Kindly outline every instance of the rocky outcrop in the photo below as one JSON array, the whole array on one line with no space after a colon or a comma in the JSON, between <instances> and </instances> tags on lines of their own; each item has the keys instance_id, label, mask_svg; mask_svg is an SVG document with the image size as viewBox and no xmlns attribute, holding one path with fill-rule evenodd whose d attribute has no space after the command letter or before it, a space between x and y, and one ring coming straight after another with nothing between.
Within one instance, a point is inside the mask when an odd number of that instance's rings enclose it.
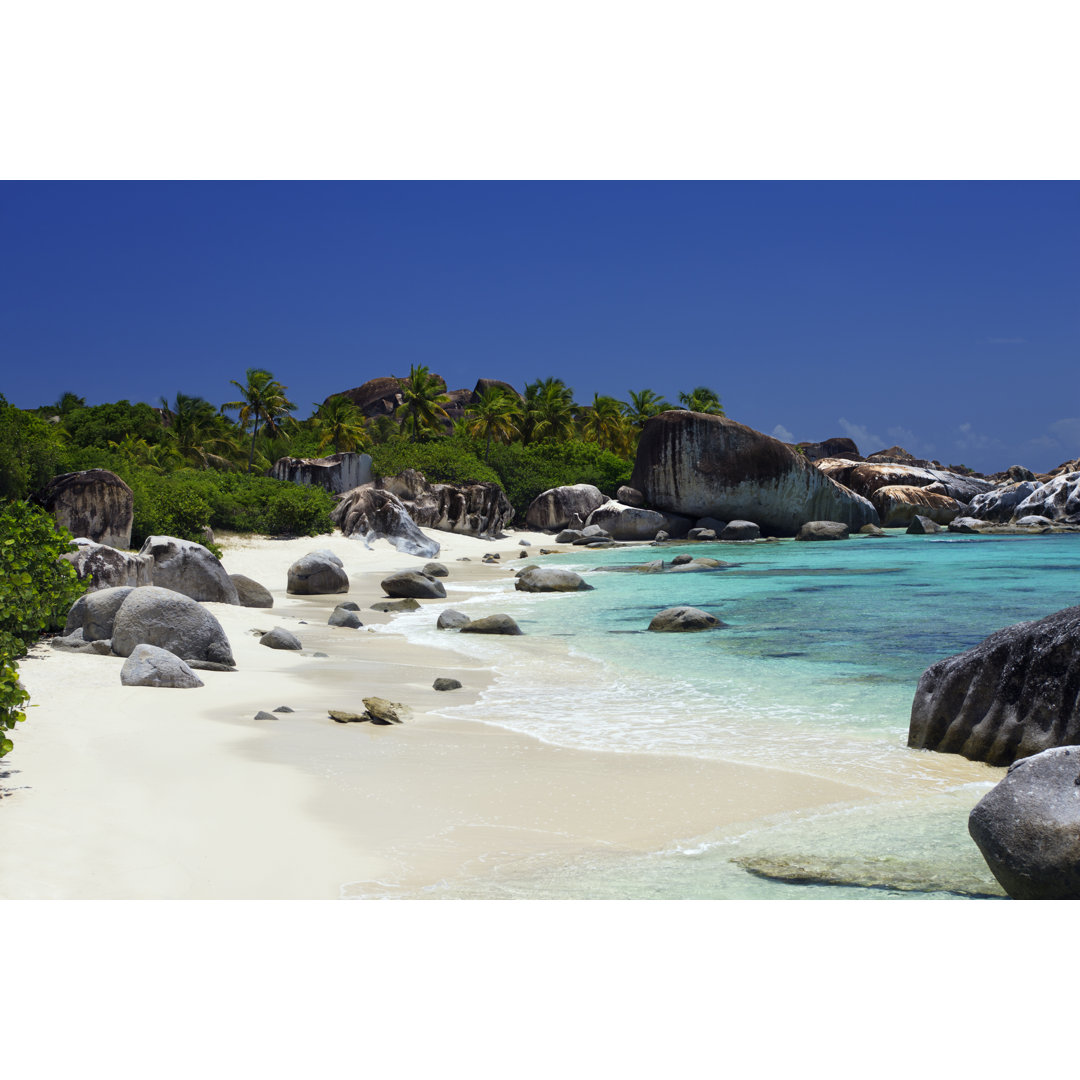
<instances>
[{"instance_id":1,"label":"rocky outcrop","mask_svg":"<svg viewBox=\"0 0 1080 1080\"><path fill-rule=\"evenodd\" d=\"M1024 900L1080 900L1080 746L1049 749L1015 762L1001 781L975 805L969 816L968 830L995 877L1012 898Z\"/></svg>"},{"instance_id":2,"label":"rocky outcrop","mask_svg":"<svg viewBox=\"0 0 1080 1080\"><path fill-rule=\"evenodd\" d=\"M816 467L837 482L866 497L872 499L875 492L883 487L896 486L924 488L933 493L949 497L966 504L977 495L993 489L995 484L986 480L927 465L920 465L897 462L874 462L869 459L862 463L833 458L816 461Z\"/></svg>"},{"instance_id":3,"label":"rocky outcrop","mask_svg":"<svg viewBox=\"0 0 1080 1080\"><path fill-rule=\"evenodd\" d=\"M121 683L126 686L138 686L180 688L193 688L202 687L204 683L181 658L167 650L147 644L138 644L125 661L121 669Z\"/></svg>"},{"instance_id":4,"label":"rocky outcrop","mask_svg":"<svg viewBox=\"0 0 1080 1080\"><path fill-rule=\"evenodd\" d=\"M241 606L255 608L273 608L273 597L269 590L256 581L244 575L238 574L230 574L229 576L237 592L238 602Z\"/></svg>"},{"instance_id":5,"label":"rocky outcrop","mask_svg":"<svg viewBox=\"0 0 1080 1080\"><path fill-rule=\"evenodd\" d=\"M390 575L381 581L381 587L386 595L392 598L405 598L409 597L420 599L446 598L446 591L441 581L425 574L413 571L401 571Z\"/></svg>"},{"instance_id":6,"label":"rocky outcrop","mask_svg":"<svg viewBox=\"0 0 1080 1080\"><path fill-rule=\"evenodd\" d=\"M795 538L799 541L821 541L844 540L849 539L850 533L847 525L841 522L823 521L806 522L800 529Z\"/></svg>"},{"instance_id":7,"label":"rocky outcrop","mask_svg":"<svg viewBox=\"0 0 1080 1080\"><path fill-rule=\"evenodd\" d=\"M80 580L91 580L90 591L123 586L135 587L153 584L152 578L154 561L151 557L126 551L120 551L112 547L96 543L84 537L79 537L73 542L78 546L78 551L62 554L61 558L72 563Z\"/></svg>"},{"instance_id":8,"label":"rocky outcrop","mask_svg":"<svg viewBox=\"0 0 1080 1080\"><path fill-rule=\"evenodd\" d=\"M642 432L630 485L643 492L647 505L668 512L700 518L707 515L730 522L734 519L752 520L770 535L792 536L809 520L841 520L854 531L866 523L878 524L878 514L870 502L832 480L786 444L726 418L674 409L648 420Z\"/></svg>"},{"instance_id":9,"label":"rocky outcrop","mask_svg":"<svg viewBox=\"0 0 1080 1080\"><path fill-rule=\"evenodd\" d=\"M343 396L356 405L365 417L374 418L379 416L392 415L401 403L401 390L405 380L397 377L389 376L371 379L360 386L332 394L325 399L323 404L327 404L334 397Z\"/></svg>"},{"instance_id":10,"label":"rocky outcrop","mask_svg":"<svg viewBox=\"0 0 1080 1080\"><path fill-rule=\"evenodd\" d=\"M540 592L563 592L592 590L594 586L588 585L577 572L555 567L529 567L515 577L515 590L533 593Z\"/></svg>"},{"instance_id":11,"label":"rocky outcrop","mask_svg":"<svg viewBox=\"0 0 1080 1080\"><path fill-rule=\"evenodd\" d=\"M520 401L523 401L522 395L508 382L496 379L480 378L476 383L471 396L470 404L476 404L485 392L492 389L500 389L510 396Z\"/></svg>"},{"instance_id":12,"label":"rocky outcrop","mask_svg":"<svg viewBox=\"0 0 1080 1080\"><path fill-rule=\"evenodd\" d=\"M1014 513L1017 519L1030 515L1048 518L1053 521L1069 524L1080 524L1080 470L1060 475L1038 487L1017 505Z\"/></svg>"},{"instance_id":13,"label":"rocky outcrop","mask_svg":"<svg viewBox=\"0 0 1080 1080\"><path fill-rule=\"evenodd\" d=\"M36 500L51 514L58 525L66 529L75 537L81 537L115 548L130 548L133 519L133 492L121 478L107 470L94 469L57 476L36 496Z\"/></svg>"},{"instance_id":14,"label":"rocky outcrop","mask_svg":"<svg viewBox=\"0 0 1080 1080\"><path fill-rule=\"evenodd\" d=\"M365 453L340 453L321 458L300 458L282 457L276 461L270 475L280 480L312 486L318 486L336 494L344 493L364 484L372 483L371 456Z\"/></svg>"},{"instance_id":15,"label":"rocky outcrop","mask_svg":"<svg viewBox=\"0 0 1080 1080\"><path fill-rule=\"evenodd\" d=\"M522 632L513 618L505 614L494 614L476 620L472 620L460 627L460 633L494 634L499 635L521 635Z\"/></svg>"},{"instance_id":16,"label":"rocky outcrop","mask_svg":"<svg viewBox=\"0 0 1080 1080\"><path fill-rule=\"evenodd\" d=\"M403 504L411 518L418 526L479 537L497 537L513 518L513 509L500 486L492 481L467 485L430 484L417 470L407 469L396 476L379 478L378 487L396 496Z\"/></svg>"},{"instance_id":17,"label":"rocky outcrop","mask_svg":"<svg viewBox=\"0 0 1080 1080\"><path fill-rule=\"evenodd\" d=\"M321 550L310 553L295 561L289 568L287 574L287 593L297 595L323 595L347 592L349 588L349 580L341 559L330 551Z\"/></svg>"},{"instance_id":18,"label":"rocky outcrop","mask_svg":"<svg viewBox=\"0 0 1080 1080\"><path fill-rule=\"evenodd\" d=\"M826 458L849 459L853 461L863 461L855 441L845 437L834 437L816 443L812 442L802 442L795 444L795 449L811 463Z\"/></svg>"},{"instance_id":19,"label":"rocky outcrop","mask_svg":"<svg viewBox=\"0 0 1080 1080\"><path fill-rule=\"evenodd\" d=\"M527 526L532 529L557 532L568 527L572 518L577 514L584 523L591 513L609 500L594 485L578 484L548 489L537 496L527 509L525 517Z\"/></svg>"},{"instance_id":20,"label":"rocky outcrop","mask_svg":"<svg viewBox=\"0 0 1080 1080\"><path fill-rule=\"evenodd\" d=\"M299 639L287 629L279 626L263 634L259 639L259 643L264 646L275 650L300 651L303 647Z\"/></svg>"},{"instance_id":21,"label":"rocky outcrop","mask_svg":"<svg viewBox=\"0 0 1080 1080\"><path fill-rule=\"evenodd\" d=\"M721 627L725 625L719 618L699 609L686 606L678 606L665 609L655 615L648 626L648 630L654 632L693 632Z\"/></svg>"},{"instance_id":22,"label":"rocky outcrop","mask_svg":"<svg viewBox=\"0 0 1080 1080\"><path fill-rule=\"evenodd\" d=\"M939 661L926 670L919 681L912 707L908 739L908 746L958 754L994 765L1004 765L1047 749L1080 743L1080 607L1076 605L1035 622L1017 624L998 631L968 651Z\"/></svg>"},{"instance_id":23,"label":"rocky outcrop","mask_svg":"<svg viewBox=\"0 0 1080 1080\"><path fill-rule=\"evenodd\" d=\"M959 514L961 507L956 500L942 494L936 494L923 487L903 485L888 485L874 490L871 500L878 511L882 527L905 527L911 524L916 515L922 515L942 525L947 525Z\"/></svg>"},{"instance_id":24,"label":"rocky outcrop","mask_svg":"<svg viewBox=\"0 0 1080 1080\"><path fill-rule=\"evenodd\" d=\"M170 536L154 535L147 538L138 554L153 558L152 578L154 585L181 593L195 600L240 605L237 589L219 560L204 545Z\"/></svg>"},{"instance_id":25,"label":"rocky outcrop","mask_svg":"<svg viewBox=\"0 0 1080 1080\"><path fill-rule=\"evenodd\" d=\"M184 594L154 586L133 589L124 599L115 615L112 633L112 649L115 654L126 657L140 644L149 644L168 650L186 661L204 661L229 667L235 666L230 645L221 625L214 616L197 602Z\"/></svg>"},{"instance_id":26,"label":"rocky outcrop","mask_svg":"<svg viewBox=\"0 0 1080 1080\"><path fill-rule=\"evenodd\" d=\"M364 486L345 493L330 516L346 536L359 535L368 546L376 539L386 539L400 552L428 559L435 557L440 552L440 544L426 536L420 529L398 497L390 492L376 487Z\"/></svg>"},{"instance_id":27,"label":"rocky outcrop","mask_svg":"<svg viewBox=\"0 0 1080 1080\"><path fill-rule=\"evenodd\" d=\"M1042 485L1035 481L1020 481L998 487L988 492L978 495L971 500L965 515L982 521L1005 523L1013 518L1019 506Z\"/></svg>"}]
</instances>

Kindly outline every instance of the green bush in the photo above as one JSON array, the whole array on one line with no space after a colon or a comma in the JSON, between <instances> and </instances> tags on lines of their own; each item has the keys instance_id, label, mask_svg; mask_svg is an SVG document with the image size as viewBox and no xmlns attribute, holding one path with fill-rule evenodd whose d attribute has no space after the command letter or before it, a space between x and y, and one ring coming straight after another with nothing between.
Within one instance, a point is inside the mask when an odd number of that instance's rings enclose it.
<instances>
[{"instance_id":1,"label":"green bush","mask_svg":"<svg viewBox=\"0 0 1080 1080\"><path fill-rule=\"evenodd\" d=\"M404 441L394 441L374 446L371 451L373 473L377 476L395 476L408 467L423 473L430 483L467 484L485 482L499 482L500 477L492 467L483 463L477 453L479 442L459 435L449 438L420 444Z\"/></svg>"},{"instance_id":2,"label":"green bush","mask_svg":"<svg viewBox=\"0 0 1080 1080\"><path fill-rule=\"evenodd\" d=\"M63 417L62 424L68 435L70 445L74 448L104 448L111 442L120 443L128 434L152 444L164 441L167 436L167 430L163 425L159 411L146 403L131 404L127 399L116 402L74 409Z\"/></svg>"},{"instance_id":3,"label":"green bush","mask_svg":"<svg viewBox=\"0 0 1080 1080\"><path fill-rule=\"evenodd\" d=\"M21 707L29 698L18 681L17 658L22 657L43 631L62 628L70 605L87 589L87 583L78 579L72 565L58 556L72 549L70 533L56 528L50 515L41 508L17 500L0 504L0 757L12 750L12 741L3 733L25 718Z\"/></svg>"},{"instance_id":4,"label":"green bush","mask_svg":"<svg viewBox=\"0 0 1080 1080\"><path fill-rule=\"evenodd\" d=\"M0 499L22 499L43 487L57 473L62 451L62 435L58 427L36 415L11 406L0 393Z\"/></svg>"}]
</instances>

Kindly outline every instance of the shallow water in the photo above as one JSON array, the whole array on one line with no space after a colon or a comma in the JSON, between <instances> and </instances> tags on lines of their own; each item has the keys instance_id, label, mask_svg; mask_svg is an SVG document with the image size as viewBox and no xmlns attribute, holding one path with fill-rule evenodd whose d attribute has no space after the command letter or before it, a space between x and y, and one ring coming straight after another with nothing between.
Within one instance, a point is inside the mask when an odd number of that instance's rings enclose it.
<instances>
[{"instance_id":1,"label":"shallow water","mask_svg":"<svg viewBox=\"0 0 1080 1080\"><path fill-rule=\"evenodd\" d=\"M921 672L937 659L964 650L1003 626L1044 616L1080 601L1080 537L918 537L892 533L885 539L855 539L844 542L724 544L607 549L533 560L577 568L595 588L582 594L536 595L513 593L510 578L469 601L457 602L451 578L447 603L475 617L496 611L511 613L531 638L551 641L543 660L523 656L512 640L453 635L453 647L492 664L498 678L477 704L458 714L518 730L559 745L620 752L680 754L768 766L856 784L872 792L866 804L758 824L735 835L718 834L644 857L613 856L569 864L484 867L468 885L442 888L446 895L734 897L920 897L1000 893L966 833L966 814L1003 772L956 757L906 749L911 698ZM656 611L684 603L717 614L727 626L700 634L652 634L645 629ZM714 571L657 574L608 572L604 568L634 566L682 552L717 558L733 564ZM753 875L745 866L789 866L830 881L896 879L904 889L782 883ZM395 618L391 629L432 644L446 644L446 632L434 631L429 610Z\"/></svg>"}]
</instances>

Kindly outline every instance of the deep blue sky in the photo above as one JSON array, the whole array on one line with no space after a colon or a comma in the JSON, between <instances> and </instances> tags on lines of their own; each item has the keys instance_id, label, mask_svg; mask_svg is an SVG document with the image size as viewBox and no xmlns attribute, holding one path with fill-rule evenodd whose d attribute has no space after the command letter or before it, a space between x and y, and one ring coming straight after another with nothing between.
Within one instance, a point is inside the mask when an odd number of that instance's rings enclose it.
<instances>
[{"instance_id":1,"label":"deep blue sky","mask_svg":"<svg viewBox=\"0 0 1080 1080\"><path fill-rule=\"evenodd\" d=\"M552 374L571 384L579 401L649 387L670 398L703 382L719 392L729 417L795 441L851 434L864 454L898 442L916 453L993 472L1017 462L1042 470L1080 454L1080 184L1059 182L789 182L28 183L0 183L0 389L13 404L33 408L71 389L92 404L124 398L154 402L179 390L222 403L249 366L267 366L287 387L302 417L329 394L424 363L458 389L485 375L523 383Z\"/></svg>"}]
</instances>

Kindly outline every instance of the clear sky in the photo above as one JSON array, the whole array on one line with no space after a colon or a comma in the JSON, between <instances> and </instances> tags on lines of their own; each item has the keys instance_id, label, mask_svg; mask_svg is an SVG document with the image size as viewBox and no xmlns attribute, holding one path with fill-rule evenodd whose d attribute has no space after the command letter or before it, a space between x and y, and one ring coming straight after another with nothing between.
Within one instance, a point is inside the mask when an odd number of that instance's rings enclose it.
<instances>
[{"instance_id":1,"label":"clear sky","mask_svg":"<svg viewBox=\"0 0 1080 1080\"><path fill-rule=\"evenodd\" d=\"M267 367L287 386L302 418L329 394L424 363L456 389L493 376L517 385L553 374L572 386L578 401L650 387L669 398L702 383L717 390L731 418L790 441L851 435L864 454L898 443L917 454L992 472L1018 462L1041 471L1080 454L1080 184L1065 182L82 182L0 183L0 392L21 408L46 404L70 389L92 404L124 398L153 402L181 391L222 403L249 366Z\"/></svg>"}]
</instances>

